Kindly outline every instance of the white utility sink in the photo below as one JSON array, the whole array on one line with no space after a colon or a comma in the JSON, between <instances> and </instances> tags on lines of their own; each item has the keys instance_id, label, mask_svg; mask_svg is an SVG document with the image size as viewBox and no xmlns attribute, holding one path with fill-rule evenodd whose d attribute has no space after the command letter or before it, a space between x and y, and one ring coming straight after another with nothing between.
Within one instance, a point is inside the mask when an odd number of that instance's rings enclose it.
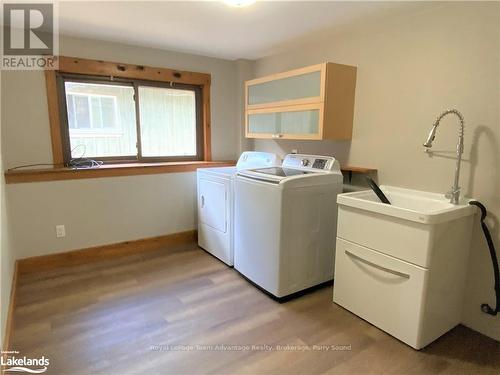
<instances>
[{"instance_id":1,"label":"white utility sink","mask_svg":"<svg viewBox=\"0 0 500 375\"><path fill-rule=\"evenodd\" d=\"M334 301L347 309L416 349L422 348L461 322L462 301L473 220L476 209L465 200L454 206L441 194L430 193L381 185L382 190L392 204L388 205L381 202L372 190L341 194L337 196L338 214L334 287Z\"/></svg>"},{"instance_id":2,"label":"white utility sink","mask_svg":"<svg viewBox=\"0 0 500 375\"><path fill-rule=\"evenodd\" d=\"M431 224L435 224L453 220L461 217L470 215L475 212L475 208L468 204L469 200L462 198L459 205L454 205L442 194L425 192L383 185L380 187L391 203L391 205L382 203L372 190L361 191L339 195L337 200L338 204L349 206L390 216L422 223Z\"/></svg>"}]
</instances>

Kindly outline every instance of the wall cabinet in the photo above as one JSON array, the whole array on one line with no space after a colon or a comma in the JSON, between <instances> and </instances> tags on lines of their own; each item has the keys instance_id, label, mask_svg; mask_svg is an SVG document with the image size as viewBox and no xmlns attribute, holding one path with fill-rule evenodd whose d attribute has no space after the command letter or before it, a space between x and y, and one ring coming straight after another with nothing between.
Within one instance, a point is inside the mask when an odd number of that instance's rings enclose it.
<instances>
[{"instance_id":1,"label":"wall cabinet","mask_svg":"<svg viewBox=\"0 0 500 375\"><path fill-rule=\"evenodd\" d=\"M250 80L245 82L245 134L247 138L303 139L310 140L333 139L339 140L351 138L353 120L356 77L356 67L332 63L325 63Z\"/></svg>"}]
</instances>

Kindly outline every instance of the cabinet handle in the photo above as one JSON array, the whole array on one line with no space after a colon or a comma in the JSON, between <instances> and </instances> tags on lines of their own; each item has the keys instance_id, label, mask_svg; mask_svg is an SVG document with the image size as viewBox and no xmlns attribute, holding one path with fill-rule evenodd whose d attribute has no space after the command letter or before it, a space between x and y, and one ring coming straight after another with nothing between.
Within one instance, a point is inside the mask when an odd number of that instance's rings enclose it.
<instances>
[{"instance_id":1,"label":"cabinet handle","mask_svg":"<svg viewBox=\"0 0 500 375\"><path fill-rule=\"evenodd\" d=\"M410 278L409 274L394 270L385 267L367 260L345 249L345 253L349 256L366 264L373 267L381 270L385 272L389 273L405 278Z\"/></svg>"},{"instance_id":2,"label":"cabinet handle","mask_svg":"<svg viewBox=\"0 0 500 375\"><path fill-rule=\"evenodd\" d=\"M205 204L205 199L204 195L201 195L201 208L203 208Z\"/></svg>"}]
</instances>

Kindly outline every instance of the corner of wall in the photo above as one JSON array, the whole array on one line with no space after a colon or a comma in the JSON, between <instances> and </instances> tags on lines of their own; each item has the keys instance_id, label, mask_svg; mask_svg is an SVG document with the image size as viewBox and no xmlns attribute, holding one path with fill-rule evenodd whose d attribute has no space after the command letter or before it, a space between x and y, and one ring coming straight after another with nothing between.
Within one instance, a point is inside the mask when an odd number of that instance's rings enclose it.
<instances>
[{"instance_id":1,"label":"corner of wall","mask_svg":"<svg viewBox=\"0 0 500 375\"><path fill-rule=\"evenodd\" d=\"M255 60L239 59L235 61L237 70L237 86L236 90L237 94L238 115L237 124L239 126L238 141L239 154L244 151L253 149L253 143L251 139L245 138L244 124L245 122L245 104L244 81L254 78L256 62Z\"/></svg>"}]
</instances>

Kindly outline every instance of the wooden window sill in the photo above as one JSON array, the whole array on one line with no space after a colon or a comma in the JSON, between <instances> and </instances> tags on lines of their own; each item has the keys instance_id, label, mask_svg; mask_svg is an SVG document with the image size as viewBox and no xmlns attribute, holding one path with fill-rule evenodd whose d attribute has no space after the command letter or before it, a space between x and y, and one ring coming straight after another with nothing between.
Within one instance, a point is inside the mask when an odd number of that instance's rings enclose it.
<instances>
[{"instance_id":1,"label":"wooden window sill","mask_svg":"<svg viewBox=\"0 0 500 375\"><path fill-rule=\"evenodd\" d=\"M103 165L99 168L89 169L54 168L46 169L30 169L8 170L5 173L6 184L51 181L93 178L112 177L140 175L189 172L196 171L197 168L218 167L234 166L236 161L189 161L185 162L144 163L111 164Z\"/></svg>"}]
</instances>

